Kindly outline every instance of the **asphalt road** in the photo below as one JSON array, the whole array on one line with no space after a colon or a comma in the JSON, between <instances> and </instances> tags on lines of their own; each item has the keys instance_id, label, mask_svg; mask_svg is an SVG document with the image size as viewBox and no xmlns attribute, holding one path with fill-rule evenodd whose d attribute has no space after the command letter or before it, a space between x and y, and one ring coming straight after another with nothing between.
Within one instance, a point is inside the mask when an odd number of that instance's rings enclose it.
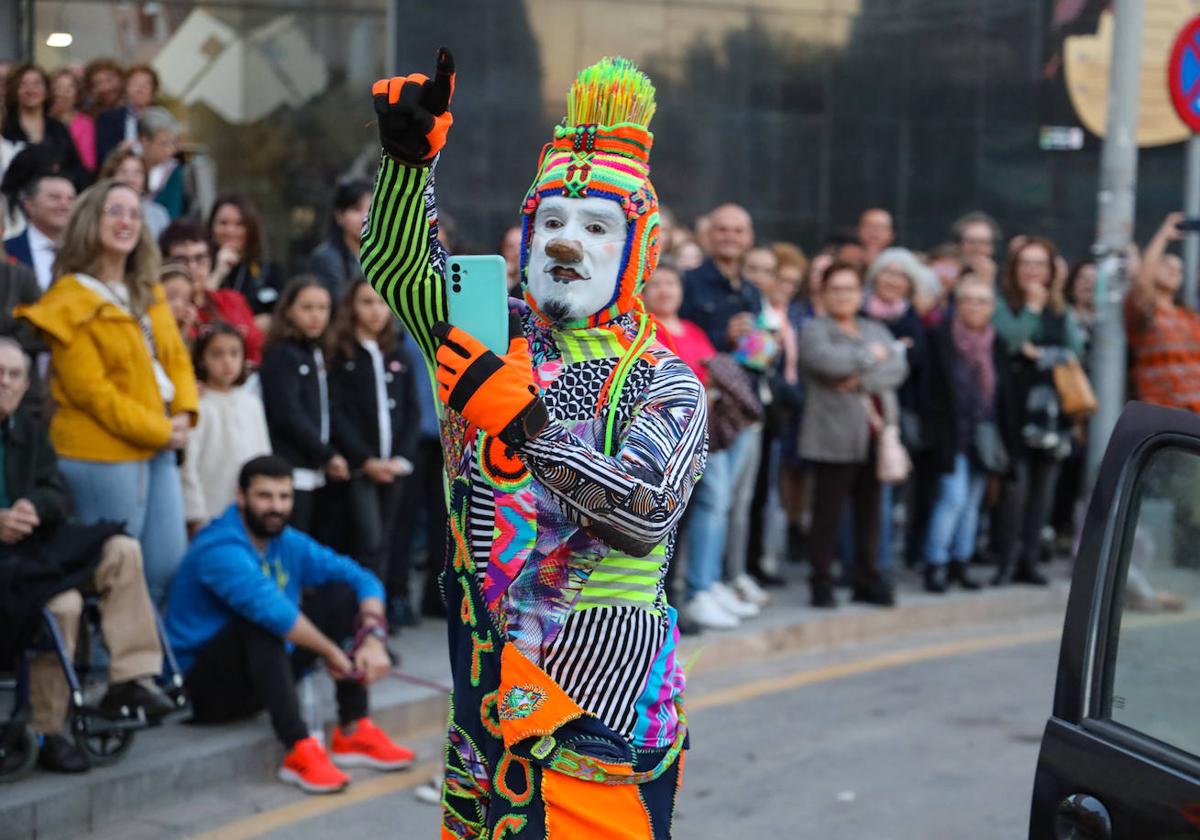
<instances>
[{"instance_id":1,"label":"asphalt road","mask_svg":"<svg viewBox=\"0 0 1200 840\"><path fill-rule=\"evenodd\" d=\"M1056 664L1058 621L1042 620L1015 625L977 627L971 631L907 637L899 641L754 661L735 669L700 673L689 685L693 739L676 817L674 837L695 840L758 837L1005 840L1026 835L1029 799L1041 731L1050 708ZM227 840L246 838L437 837L438 810L415 799L413 787L435 769L432 761L409 773L384 776L361 772L347 795L306 799L277 785L252 786L176 804L170 824L192 826L187 836ZM152 819L104 833L104 837L182 836L176 831L154 832ZM425 756L437 757L437 738L431 733L417 743Z\"/></svg>"}]
</instances>

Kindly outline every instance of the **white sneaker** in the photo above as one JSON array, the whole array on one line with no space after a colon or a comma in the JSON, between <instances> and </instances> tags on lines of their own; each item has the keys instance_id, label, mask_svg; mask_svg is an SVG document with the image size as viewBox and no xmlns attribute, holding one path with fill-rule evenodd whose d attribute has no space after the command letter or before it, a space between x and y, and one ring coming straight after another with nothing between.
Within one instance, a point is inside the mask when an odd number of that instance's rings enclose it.
<instances>
[{"instance_id":1,"label":"white sneaker","mask_svg":"<svg viewBox=\"0 0 1200 840\"><path fill-rule=\"evenodd\" d=\"M739 618L745 618L757 616L760 611L756 605L741 599L735 591L722 582L718 581L711 586L709 590L719 605L726 611Z\"/></svg>"},{"instance_id":2,"label":"white sneaker","mask_svg":"<svg viewBox=\"0 0 1200 840\"><path fill-rule=\"evenodd\" d=\"M761 608L767 605L771 599L770 595L759 585L755 579L747 574L742 574L733 580L730 586L741 599Z\"/></svg>"},{"instance_id":3,"label":"white sneaker","mask_svg":"<svg viewBox=\"0 0 1200 840\"><path fill-rule=\"evenodd\" d=\"M417 787L414 791L414 795L417 800L426 804L436 805L440 805L442 797L443 774L439 772L432 777L429 781L424 784Z\"/></svg>"},{"instance_id":4,"label":"white sneaker","mask_svg":"<svg viewBox=\"0 0 1200 840\"><path fill-rule=\"evenodd\" d=\"M702 591L697 593L685 606L685 612L690 619L705 629L733 629L739 625L739 618L722 608L710 591Z\"/></svg>"}]
</instances>

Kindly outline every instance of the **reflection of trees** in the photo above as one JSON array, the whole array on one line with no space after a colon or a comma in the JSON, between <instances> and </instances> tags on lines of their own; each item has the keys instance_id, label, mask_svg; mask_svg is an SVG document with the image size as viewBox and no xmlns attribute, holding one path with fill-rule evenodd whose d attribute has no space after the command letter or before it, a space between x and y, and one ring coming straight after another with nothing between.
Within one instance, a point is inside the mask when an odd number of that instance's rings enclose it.
<instances>
[{"instance_id":1,"label":"reflection of trees","mask_svg":"<svg viewBox=\"0 0 1200 840\"><path fill-rule=\"evenodd\" d=\"M726 32L719 42L701 41L690 44L678 64L650 56L643 65L657 87L659 108L652 126L655 136L652 176L661 200L687 222L726 200L744 204L754 217L758 234L769 238L804 239L817 236L821 211L822 120L828 104L826 89L830 47L771 30L754 17L745 29Z\"/></svg>"},{"instance_id":2,"label":"reflection of trees","mask_svg":"<svg viewBox=\"0 0 1200 840\"><path fill-rule=\"evenodd\" d=\"M459 76L453 104L455 123L438 172L439 203L457 220L459 238L491 252L497 251L502 231L517 221L520 202L533 177L542 144L549 139L549 126L542 117L540 47L528 22L527 8L522 0L436 0L393 0L398 21L397 61L400 70L432 73L437 47L446 44L454 53Z\"/></svg>"}]
</instances>

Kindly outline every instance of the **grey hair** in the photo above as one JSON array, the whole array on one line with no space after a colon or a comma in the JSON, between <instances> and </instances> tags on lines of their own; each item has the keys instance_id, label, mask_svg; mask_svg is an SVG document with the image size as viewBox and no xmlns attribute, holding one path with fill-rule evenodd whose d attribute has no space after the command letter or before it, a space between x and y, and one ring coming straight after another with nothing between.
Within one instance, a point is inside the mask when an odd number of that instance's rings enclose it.
<instances>
[{"instance_id":1,"label":"grey hair","mask_svg":"<svg viewBox=\"0 0 1200 840\"><path fill-rule=\"evenodd\" d=\"M31 359L19 342L10 336L0 336L0 349L8 348L17 351L25 363L25 373L28 378L31 368Z\"/></svg>"},{"instance_id":2,"label":"grey hair","mask_svg":"<svg viewBox=\"0 0 1200 840\"><path fill-rule=\"evenodd\" d=\"M138 122L138 132L139 136L151 138L161 131L169 131L175 134L181 133L181 125L167 109L159 106L147 107Z\"/></svg>"},{"instance_id":3,"label":"grey hair","mask_svg":"<svg viewBox=\"0 0 1200 840\"><path fill-rule=\"evenodd\" d=\"M937 296L940 292L940 284L935 274L920 261L912 251L899 247L890 247L881 252L869 268L866 275L864 286L867 293L871 292L878 274L887 267L893 267L905 274L910 283L909 299L919 293L925 296Z\"/></svg>"},{"instance_id":4,"label":"grey hair","mask_svg":"<svg viewBox=\"0 0 1200 840\"><path fill-rule=\"evenodd\" d=\"M1002 241L1002 231L996 220L990 215L981 211L973 211L962 216L954 222L951 229L952 237L956 243L961 244L967 226L980 223L985 224L991 229L994 247L999 247Z\"/></svg>"}]
</instances>

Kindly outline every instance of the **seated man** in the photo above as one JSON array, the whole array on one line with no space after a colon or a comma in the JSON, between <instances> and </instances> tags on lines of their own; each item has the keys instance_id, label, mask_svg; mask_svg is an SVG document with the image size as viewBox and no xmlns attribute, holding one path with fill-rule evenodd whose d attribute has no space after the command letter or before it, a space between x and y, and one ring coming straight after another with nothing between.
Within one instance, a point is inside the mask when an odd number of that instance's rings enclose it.
<instances>
[{"instance_id":1,"label":"seated man","mask_svg":"<svg viewBox=\"0 0 1200 840\"><path fill-rule=\"evenodd\" d=\"M80 590L100 595L101 633L110 655L109 686L100 708L114 715L131 715L140 707L147 719L157 719L175 708L151 679L162 670L161 646L144 578L139 544L110 524L83 526L66 522L69 499L48 434L26 410L17 411L30 383L29 359L14 339L0 336L0 580L5 594L0 600L0 638L5 639L5 660L31 641L40 622L40 611L45 605L56 619L69 655L73 654L83 602ZM64 734L69 697L65 676L54 651L35 655L31 668L32 725L41 736L40 763L46 769L62 772L87 771L89 762Z\"/></svg>"},{"instance_id":2,"label":"seated man","mask_svg":"<svg viewBox=\"0 0 1200 840\"><path fill-rule=\"evenodd\" d=\"M382 585L374 575L287 525L293 506L292 467L279 456L262 456L245 463L240 473L236 502L198 534L173 581L167 611L167 633L180 664L197 723L219 723L251 715L266 707L275 733L288 752L278 777L312 793L339 792L351 780L335 766L365 766L391 771L411 765L414 753L394 743L369 718L366 685L389 673ZM323 659L336 682L339 726L334 729L330 757L301 717L295 679L318 658Z\"/></svg>"}]
</instances>

